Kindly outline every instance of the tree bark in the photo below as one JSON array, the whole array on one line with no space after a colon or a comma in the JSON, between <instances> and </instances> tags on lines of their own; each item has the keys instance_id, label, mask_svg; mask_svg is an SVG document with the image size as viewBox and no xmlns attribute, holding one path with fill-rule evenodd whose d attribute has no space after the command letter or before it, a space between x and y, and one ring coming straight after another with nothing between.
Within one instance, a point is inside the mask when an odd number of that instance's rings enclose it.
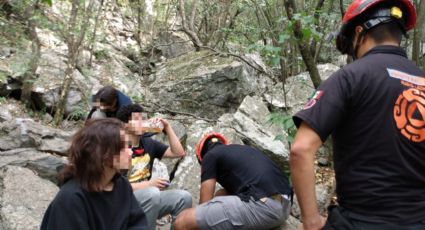
<instances>
[{"instance_id":1,"label":"tree bark","mask_svg":"<svg viewBox=\"0 0 425 230\"><path fill-rule=\"evenodd\" d=\"M418 3L417 8L417 20L414 32L413 40L412 55L412 60L419 66L420 66L424 67L425 65L421 61L421 56L420 58L421 53L421 49L422 41L421 41L424 35L423 30L425 19L425 0L422 0Z\"/></svg>"},{"instance_id":2,"label":"tree bark","mask_svg":"<svg viewBox=\"0 0 425 230\"><path fill-rule=\"evenodd\" d=\"M188 25L188 23L186 17L185 9L184 0L179 0L179 11L182 21L182 28L185 33L189 36L197 51L201 50L200 49L203 45L198 36L195 32L194 25L194 21L196 10L197 0L193 0L193 8L191 14L190 20Z\"/></svg>"},{"instance_id":3,"label":"tree bark","mask_svg":"<svg viewBox=\"0 0 425 230\"><path fill-rule=\"evenodd\" d=\"M316 5L314 12L314 20L315 18L314 26L315 26L317 31L319 31L320 24L319 23L320 15L319 11L323 8L324 2L324 0L319 0ZM313 38L311 43L310 50L310 51L313 57L315 57L316 56L317 44L316 40L314 39Z\"/></svg>"},{"instance_id":4,"label":"tree bark","mask_svg":"<svg viewBox=\"0 0 425 230\"><path fill-rule=\"evenodd\" d=\"M93 51L95 47L96 39L97 28L98 22L99 17L102 11L103 3L104 5L104 0L100 0L100 6L95 18L94 23L94 28L90 43L90 51L89 66L92 66L92 61ZM138 41L137 39L136 37L136 41Z\"/></svg>"},{"instance_id":5,"label":"tree bark","mask_svg":"<svg viewBox=\"0 0 425 230\"><path fill-rule=\"evenodd\" d=\"M25 9L24 16L27 21L27 30L30 36L31 42L32 42L31 47L32 52L31 57L29 64L29 70L25 73L25 77L23 83L21 97L21 101L26 102L29 106L33 107L31 96L33 84L36 79L36 71L38 67L41 54L40 48L41 44L38 35L36 31L36 22L34 18L34 12L39 2L38 0L35 3L30 5Z\"/></svg>"},{"instance_id":6,"label":"tree bark","mask_svg":"<svg viewBox=\"0 0 425 230\"><path fill-rule=\"evenodd\" d=\"M293 31L294 35L297 40L297 44L302 57L314 86L316 88L320 85L321 81L321 80L315 61L314 63L314 58L311 54L308 42L303 36L301 25L302 24L298 21L294 21ZM285 0L284 2L287 15L289 20L293 20L293 14L297 12L294 0Z\"/></svg>"},{"instance_id":7,"label":"tree bark","mask_svg":"<svg viewBox=\"0 0 425 230\"><path fill-rule=\"evenodd\" d=\"M93 6L95 0L91 0L86 8L82 5L80 5L80 0L73 0L72 3L71 14L69 22L64 33L66 35L65 39L68 47L68 54L67 67L65 71L65 78L60 90L60 95L59 100L57 104L53 122L56 127L62 122L65 109L67 96L73 79L72 75L75 69L76 65L76 60L83 43L87 29L89 25L90 18L92 14ZM81 22L79 33L74 32L77 26L78 15L81 7L84 11L80 14L82 14Z\"/></svg>"}]
</instances>

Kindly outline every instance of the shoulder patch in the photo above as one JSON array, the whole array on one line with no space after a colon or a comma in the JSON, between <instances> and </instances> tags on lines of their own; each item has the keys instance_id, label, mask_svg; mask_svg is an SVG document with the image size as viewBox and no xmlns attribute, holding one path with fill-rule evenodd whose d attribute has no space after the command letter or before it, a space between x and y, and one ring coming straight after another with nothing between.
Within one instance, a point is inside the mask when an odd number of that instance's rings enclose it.
<instances>
[{"instance_id":1,"label":"shoulder patch","mask_svg":"<svg viewBox=\"0 0 425 230\"><path fill-rule=\"evenodd\" d=\"M316 91L308 102L304 105L304 109L308 109L314 106L317 102L322 96L324 93L324 91L323 90L320 90Z\"/></svg>"}]
</instances>

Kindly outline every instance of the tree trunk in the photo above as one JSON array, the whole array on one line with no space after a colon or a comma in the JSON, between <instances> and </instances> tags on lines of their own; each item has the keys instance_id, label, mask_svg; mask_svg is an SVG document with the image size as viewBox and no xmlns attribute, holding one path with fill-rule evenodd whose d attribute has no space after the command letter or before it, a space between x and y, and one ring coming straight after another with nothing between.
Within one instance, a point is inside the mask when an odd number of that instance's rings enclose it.
<instances>
[{"instance_id":1,"label":"tree trunk","mask_svg":"<svg viewBox=\"0 0 425 230\"><path fill-rule=\"evenodd\" d=\"M424 35L423 32L424 23L425 19L425 0L421 0L418 5L417 8L417 21L416 26L414 32L413 40L412 55L412 59L418 66L422 66L423 68L421 61L421 56L420 58L421 53L422 39Z\"/></svg>"},{"instance_id":2,"label":"tree trunk","mask_svg":"<svg viewBox=\"0 0 425 230\"><path fill-rule=\"evenodd\" d=\"M40 49L41 44L38 36L36 30L36 23L33 17L34 15L34 10L38 4L38 0L34 4L29 6L25 9L24 16L27 21L27 30L30 36L32 42L31 47L32 52L31 57L29 64L29 70L25 74L22 88L21 97L21 101L26 102L28 106L33 106L31 98L31 95L33 84L36 79L36 71L38 67L41 54Z\"/></svg>"},{"instance_id":3,"label":"tree trunk","mask_svg":"<svg viewBox=\"0 0 425 230\"><path fill-rule=\"evenodd\" d=\"M301 25L302 24L298 21L294 21L293 33L297 40L297 44L302 57L314 86L316 88L320 85L321 81L321 79L315 62L314 61L314 57L312 56L308 42L303 36ZM285 0L284 2L287 15L289 20L293 20L293 14L297 12L294 0Z\"/></svg>"},{"instance_id":4,"label":"tree trunk","mask_svg":"<svg viewBox=\"0 0 425 230\"><path fill-rule=\"evenodd\" d=\"M54 118L54 125L56 126L60 125L60 124L63 119L65 108L67 95L69 91L71 83L73 79L72 75L75 69L78 55L83 43L87 29L89 25L90 18L92 14L93 6L95 0L91 0L86 8L81 4L80 0L72 0L71 16L64 32L67 45L68 49L68 58L64 81L60 90L60 95L59 100L57 104L55 113ZM81 12L82 17L80 19L79 29L78 32L76 31L79 12Z\"/></svg>"},{"instance_id":5,"label":"tree trunk","mask_svg":"<svg viewBox=\"0 0 425 230\"><path fill-rule=\"evenodd\" d=\"M94 28L90 43L90 51L89 66L92 66L92 61L93 51L95 47L96 39L97 28L99 17L102 11L103 3L104 5L104 0L100 0L100 4L99 9L96 15L94 22Z\"/></svg>"},{"instance_id":6,"label":"tree trunk","mask_svg":"<svg viewBox=\"0 0 425 230\"><path fill-rule=\"evenodd\" d=\"M185 11L184 0L179 0L179 11L182 21L182 28L185 33L189 36L197 51L201 50L200 49L203 45L198 36L195 32L194 27L194 19L195 17L197 0L193 0L193 8L191 14L189 23L187 22L186 15Z\"/></svg>"},{"instance_id":7,"label":"tree trunk","mask_svg":"<svg viewBox=\"0 0 425 230\"><path fill-rule=\"evenodd\" d=\"M75 58L69 58L68 61L67 67L65 73L65 78L61 88L59 100L57 106L54 117L54 125L57 126L62 122L64 113L65 112L66 100L70 87L72 80L72 75L75 69L75 61L76 63ZM74 60L70 60L70 59L74 59Z\"/></svg>"},{"instance_id":8,"label":"tree trunk","mask_svg":"<svg viewBox=\"0 0 425 230\"><path fill-rule=\"evenodd\" d=\"M319 21L320 17L320 13L319 13L323 7L324 3L324 0L319 0L316 5L314 12L314 16L315 20L314 25L315 26L317 31L321 31L319 29L320 25ZM317 41L314 39L313 38L311 43L310 50L310 51L313 57L317 56L316 55L317 45ZM316 58L313 59L316 60Z\"/></svg>"}]
</instances>

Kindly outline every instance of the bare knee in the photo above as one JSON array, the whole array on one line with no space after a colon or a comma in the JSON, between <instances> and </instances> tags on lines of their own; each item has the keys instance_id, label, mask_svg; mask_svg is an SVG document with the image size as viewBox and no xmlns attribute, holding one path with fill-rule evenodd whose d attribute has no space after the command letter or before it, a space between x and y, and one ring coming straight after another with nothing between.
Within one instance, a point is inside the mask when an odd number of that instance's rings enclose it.
<instances>
[{"instance_id":1,"label":"bare knee","mask_svg":"<svg viewBox=\"0 0 425 230\"><path fill-rule=\"evenodd\" d=\"M195 208L191 208L183 211L178 215L173 225L175 230L197 230L200 228L199 227L196 221L196 215Z\"/></svg>"}]
</instances>

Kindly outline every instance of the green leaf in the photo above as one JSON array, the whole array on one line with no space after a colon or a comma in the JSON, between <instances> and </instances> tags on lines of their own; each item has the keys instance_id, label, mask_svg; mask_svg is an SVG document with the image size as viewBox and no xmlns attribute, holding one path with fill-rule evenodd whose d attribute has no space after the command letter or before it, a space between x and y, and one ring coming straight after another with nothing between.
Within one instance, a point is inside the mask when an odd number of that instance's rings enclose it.
<instances>
[{"instance_id":1,"label":"green leaf","mask_svg":"<svg viewBox=\"0 0 425 230\"><path fill-rule=\"evenodd\" d=\"M311 37L312 33L311 29L307 28L303 27L305 28L302 28L303 38L307 38L307 39Z\"/></svg>"},{"instance_id":2,"label":"green leaf","mask_svg":"<svg viewBox=\"0 0 425 230\"><path fill-rule=\"evenodd\" d=\"M285 42L286 40L290 39L290 35L285 33L279 35L279 39L278 43L281 44Z\"/></svg>"},{"instance_id":3,"label":"green leaf","mask_svg":"<svg viewBox=\"0 0 425 230\"><path fill-rule=\"evenodd\" d=\"M42 3L46 3L47 5L52 6L52 0L41 0Z\"/></svg>"},{"instance_id":4,"label":"green leaf","mask_svg":"<svg viewBox=\"0 0 425 230\"><path fill-rule=\"evenodd\" d=\"M275 66L279 65L280 63L280 57L278 56L273 56L270 60L272 65Z\"/></svg>"}]
</instances>

